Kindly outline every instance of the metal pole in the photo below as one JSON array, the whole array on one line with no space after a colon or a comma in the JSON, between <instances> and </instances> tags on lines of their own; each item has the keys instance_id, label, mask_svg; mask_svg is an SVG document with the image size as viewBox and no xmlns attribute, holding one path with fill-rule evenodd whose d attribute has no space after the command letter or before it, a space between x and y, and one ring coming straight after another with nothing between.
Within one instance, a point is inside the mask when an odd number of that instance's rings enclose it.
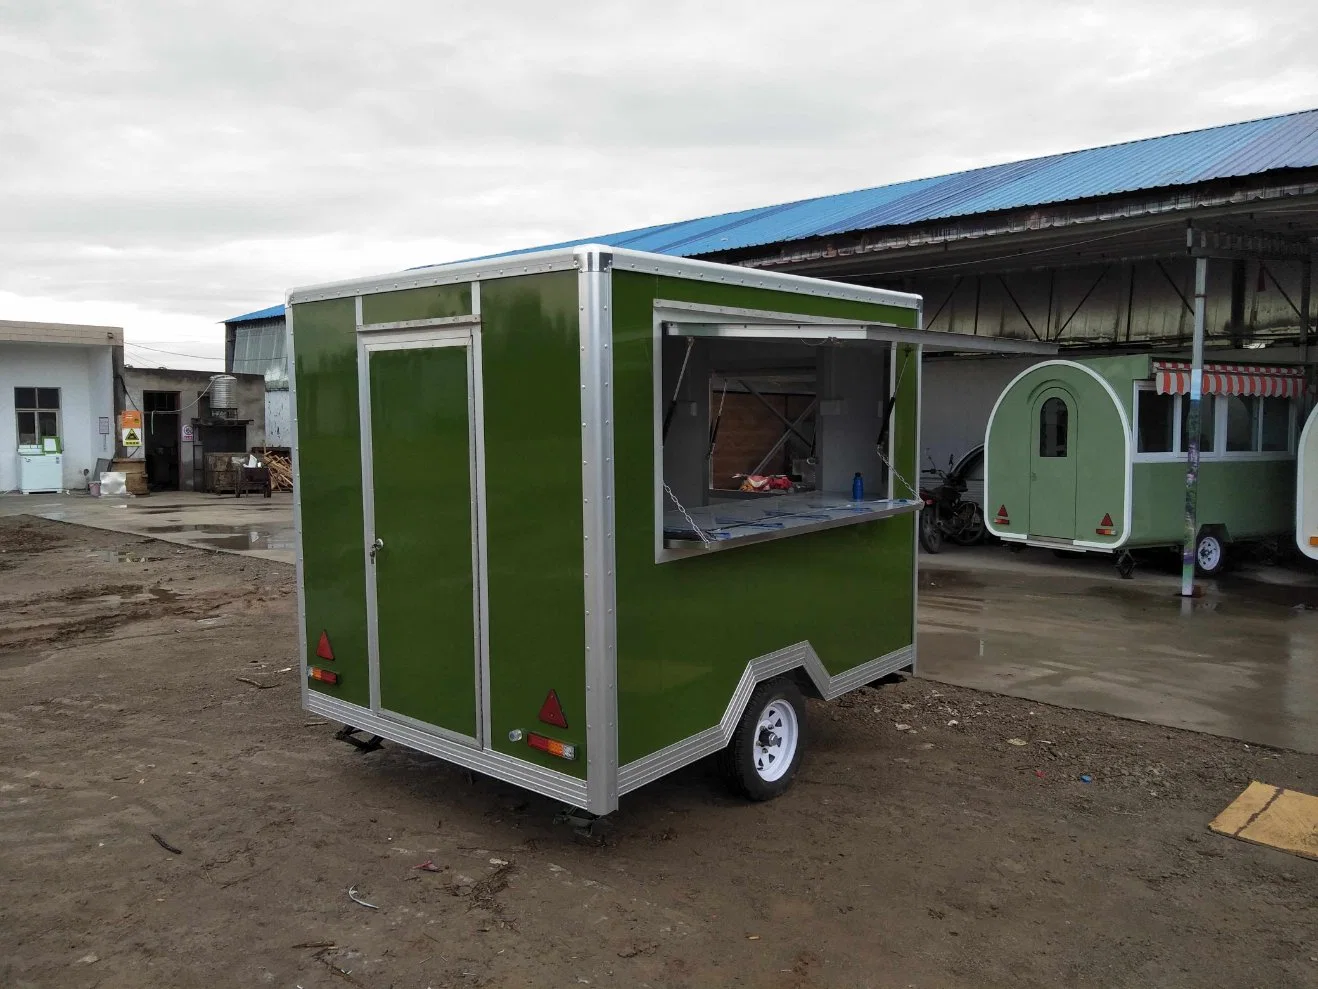
<instances>
[{"instance_id":1,"label":"metal pole","mask_svg":"<svg viewBox=\"0 0 1318 989\"><path fill-rule=\"evenodd\" d=\"M1196 257L1194 308L1194 328L1188 417L1186 421L1187 461L1185 510L1185 538L1182 557L1181 597L1193 597L1198 528L1197 519L1197 488L1200 457L1201 410L1207 283L1207 257Z\"/></svg>"},{"instance_id":2,"label":"metal pole","mask_svg":"<svg viewBox=\"0 0 1318 989\"><path fill-rule=\"evenodd\" d=\"M1309 356L1308 352L1310 331L1311 279L1313 262L1313 258L1307 258L1302 262L1301 273L1300 302L1300 333L1301 361L1307 365Z\"/></svg>"}]
</instances>

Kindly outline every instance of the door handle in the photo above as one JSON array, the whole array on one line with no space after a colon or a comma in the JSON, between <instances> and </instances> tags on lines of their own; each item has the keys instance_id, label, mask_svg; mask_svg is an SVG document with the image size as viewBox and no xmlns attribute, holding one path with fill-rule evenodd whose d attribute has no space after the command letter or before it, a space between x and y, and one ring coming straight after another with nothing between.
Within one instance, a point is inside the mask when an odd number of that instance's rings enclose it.
<instances>
[{"instance_id":1,"label":"door handle","mask_svg":"<svg viewBox=\"0 0 1318 989\"><path fill-rule=\"evenodd\" d=\"M369 557L372 562L375 562L378 552L384 548L384 542L381 538L377 537L369 548Z\"/></svg>"}]
</instances>

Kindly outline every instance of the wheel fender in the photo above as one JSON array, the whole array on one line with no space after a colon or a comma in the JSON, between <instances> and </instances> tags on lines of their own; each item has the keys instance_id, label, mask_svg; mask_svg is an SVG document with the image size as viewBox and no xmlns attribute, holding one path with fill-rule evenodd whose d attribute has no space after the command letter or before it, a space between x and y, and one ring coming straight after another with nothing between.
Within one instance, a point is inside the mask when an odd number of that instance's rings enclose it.
<instances>
[{"instance_id":1,"label":"wheel fender","mask_svg":"<svg viewBox=\"0 0 1318 989\"><path fill-rule=\"evenodd\" d=\"M1196 540L1201 539L1206 535L1214 535L1223 543L1224 547L1228 545L1232 542L1227 526L1223 523L1207 523L1200 526Z\"/></svg>"}]
</instances>

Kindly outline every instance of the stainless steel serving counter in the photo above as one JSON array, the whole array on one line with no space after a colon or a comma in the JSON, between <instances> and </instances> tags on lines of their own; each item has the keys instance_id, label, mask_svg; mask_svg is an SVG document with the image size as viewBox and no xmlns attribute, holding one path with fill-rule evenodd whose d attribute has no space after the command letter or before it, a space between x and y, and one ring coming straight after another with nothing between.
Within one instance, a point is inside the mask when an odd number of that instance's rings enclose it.
<instances>
[{"instance_id":1,"label":"stainless steel serving counter","mask_svg":"<svg viewBox=\"0 0 1318 989\"><path fill-rule=\"evenodd\" d=\"M674 508L664 514L664 545L667 549L689 551L696 554L887 518L917 511L922 503L912 499L871 499L855 502L844 496L808 492L712 501L710 505L688 509L689 516Z\"/></svg>"}]
</instances>

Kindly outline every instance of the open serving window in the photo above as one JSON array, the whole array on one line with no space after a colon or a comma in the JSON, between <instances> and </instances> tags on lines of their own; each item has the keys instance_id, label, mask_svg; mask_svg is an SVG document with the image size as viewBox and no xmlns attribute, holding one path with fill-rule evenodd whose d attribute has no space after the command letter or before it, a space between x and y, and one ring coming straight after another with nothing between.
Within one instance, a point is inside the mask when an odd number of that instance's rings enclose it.
<instances>
[{"instance_id":1,"label":"open serving window","mask_svg":"<svg viewBox=\"0 0 1318 989\"><path fill-rule=\"evenodd\" d=\"M895 430L914 428L913 411L896 412L898 390L918 388L920 353L920 332L867 323L660 302L654 308L660 354L655 376L657 557L661 561L879 519L917 510L918 498L907 478L891 469Z\"/></svg>"}]
</instances>

